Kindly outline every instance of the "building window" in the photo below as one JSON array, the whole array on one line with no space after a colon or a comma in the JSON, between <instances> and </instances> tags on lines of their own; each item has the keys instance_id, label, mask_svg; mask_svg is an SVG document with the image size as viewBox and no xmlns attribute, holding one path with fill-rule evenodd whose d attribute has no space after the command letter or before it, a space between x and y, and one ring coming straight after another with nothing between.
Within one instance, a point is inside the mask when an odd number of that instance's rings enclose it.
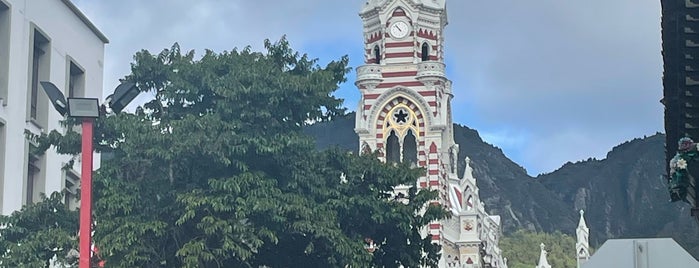
<instances>
[{"instance_id":1,"label":"building window","mask_svg":"<svg viewBox=\"0 0 699 268\"><path fill-rule=\"evenodd\" d=\"M3 2L3 0L0 0L0 98L0 102L3 106L7 104L8 91L9 83L9 63L10 57L9 53L10 37L10 10L8 5Z\"/></svg>"},{"instance_id":2,"label":"building window","mask_svg":"<svg viewBox=\"0 0 699 268\"><path fill-rule=\"evenodd\" d=\"M65 184L63 192L64 192L64 203L68 209L73 210L77 209L79 203L77 197L78 197L79 185L80 179L77 173L71 169L65 172Z\"/></svg>"},{"instance_id":3,"label":"building window","mask_svg":"<svg viewBox=\"0 0 699 268\"><path fill-rule=\"evenodd\" d=\"M49 68L49 41L47 37L39 32L37 29L33 29L33 34L32 53L30 74L29 111L29 119L33 120L41 125L45 126L48 121L47 98L44 94L40 94L39 82L42 81L48 80Z\"/></svg>"},{"instance_id":4,"label":"building window","mask_svg":"<svg viewBox=\"0 0 699 268\"><path fill-rule=\"evenodd\" d=\"M44 169L45 165L45 156L36 153L37 149L36 142L29 140L25 144L26 158L25 167L26 175L24 179L24 191L25 205L40 201L40 193L45 192L45 177L46 173Z\"/></svg>"},{"instance_id":5,"label":"building window","mask_svg":"<svg viewBox=\"0 0 699 268\"><path fill-rule=\"evenodd\" d=\"M389 137L387 138L386 151L387 151L386 158L387 162L392 163L396 163L400 162L400 147L399 140L395 132L396 131L391 131Z\"/></svg>"},{"instance_id":6,"label":"building window","mask_svg":"<svg viewBox=\"0 0 699 268\"><path fill-rule=\"evenodd\" d=\"M30 153L28 161L25 198L25 204L31 204L35 202L38 195L38 191L37 193L38 188L39 176L41 171L40 167L40 159L34 154Z\"/></svg>"},{"instance_id":7,"label":"building window","mask_svg":"<svg viewBox=\"0 0 699 268\"><path fill-rule=\"evenodd\" d=\"M381 62L381 53L380 49L378 45L377 44L374 48L374 52L375 62L376 64L380 64Z\"/></svg>"},{"instance_id":8,"label":"building window","mask_svg":"<svg viewBox=\"0 0 699 268\"><path fill-rule=\"evenodd\" d=\"M429 50L429 46L426 42L422 44L421 53L422 62L423 61L429 61L429 55L430 51Z\"/></svg>"},{"instance_id":9,"label":"building window","mask_svg":"<svg viewBox=\"0 0 699 268\"><path fill-rule=\"evenodd\" d=\"M32 78L31 86L30 114L30 118L36 120L37 115L38 97L39 74L40 60L44 53L41 49L35 46L33 52L32 72L31 76Z\"/></svg>"},{"instance_id":10,"label":"building window","mask_svg":"<svg viewBox=\"0 0 699 268\"><path fill-rule=\"evenodd\" d=\"M70 98L81 97L85 97L85 79L84 70L72 60L69 60L68 88L68 92L67 96Z\"/></svg>"},{"instance_id":11,"label":"building window","mask_svg":"<svg viewBox=\"0 0 699 268\"><path fill-rule=\"evenodd\" d=\"M417 144L416 137L413 133L411 129L409 129L404 139L403 146L402 157L403 155L403 161L411 164L412 165L416 165L417 163Z\"/></svg>"},{"instance_id":12,"label":"building window","mask_svg":"<svg viewBox=\"0 0 699 268\"><path fill-rule=\"evenodd\" d=\"M418 161L417 152L418 137L419 131L416 115L410 109L407 105L401 103L394 107L390 112L385 124L385 130L388 135L386 141L386 162L393 163L397 163L401 162L408 163L412 165L416 165Z\"/></svg>"}]
</instances>

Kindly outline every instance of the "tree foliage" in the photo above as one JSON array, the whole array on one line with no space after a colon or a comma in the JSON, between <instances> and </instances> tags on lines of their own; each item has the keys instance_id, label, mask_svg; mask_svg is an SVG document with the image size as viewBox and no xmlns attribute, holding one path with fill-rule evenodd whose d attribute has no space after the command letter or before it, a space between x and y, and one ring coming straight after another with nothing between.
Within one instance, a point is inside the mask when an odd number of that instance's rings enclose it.
<instances>
[{"instance_id":1,"label":"tree foliage","mask_svg":"<svg viewBox=\"0 0 699 268\"><path fill-rule=\"evenodd\" d=\"M78 212L69 210L63 203L63 194L55 192L49 198L42 194L42 202L28 205L10 215L0 215L0 237L0 266L5 267L49 267L53 258L59 263L70 264L76 260L68 258L70 250L77 248Z\"/></svg>"},{"instance_id":2,"label":"tree foliage","mask_svg":"<svg viewBox=\"0 0 699 268\"><path fill-rule=\"evenodd\" d=\"M95 241L108 267L347 267L385 267L437 265L439 247L420 235L420 228L432 221L447 216L442 207L427 205L438 196L432 191L418 191L414 183L425 171L380 163L374 155L359 156L338 150L316 151L311 139L300 132L304 125L343 115L342 100L332 96L349 71L347 56L319 67L316 60L292 50L286 39L273 43L265 41L266 52L255 52L248 48L218 53L208 50L198 59L192 51L183 54L177 44L155 55L145 50L135 54L131 74L125 78L154 96L153 100L138 108L134 114L111 115L97 119L95 133L96 149L106 156L101 168L95 175L94 213L96 218ZM42 144L50 143L63 153L76 153L78 149L71 146L79 135L54 133L38 138ZM400 184L412 185L407 197L397 199L392 197L392 187ZM376 241L379 247L372 255L364 249L366 237Z\"/></svg>"},{"instance_id":3,"label":"tree foliage","mask_svg":"<svg viewBox=\"0 0 699 268\"><path fill-rule=\"evenodd\" d=\"M508 261L508 267L513 268L527 268L536 266L540 256L540 244L545 243L547 253L547 260L552 267L561 268L573 268L577 267L575 246L576 240L571 236L558 232L553 233L533 232L524 230L520 230L504 237L500 242L500 247L503 251L503 255L507 257Z\"/></svg>"}]
</instances>

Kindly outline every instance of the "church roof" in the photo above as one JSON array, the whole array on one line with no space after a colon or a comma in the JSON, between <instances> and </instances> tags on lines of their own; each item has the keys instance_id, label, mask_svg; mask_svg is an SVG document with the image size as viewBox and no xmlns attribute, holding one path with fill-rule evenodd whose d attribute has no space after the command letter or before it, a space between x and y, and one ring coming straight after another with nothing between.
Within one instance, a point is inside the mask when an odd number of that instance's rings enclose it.
<instances>
[{"instance_id":1,"label":"church roof","mask_svg":"<svg viewBox=\"0 0 699 268\"><path fill-rule=\"evenodd\" d=\"M653 239L615 239L607 240L591 258L581 267L585 268L608 267L699 267L699 262L695 259L671 238L655 238Z\"/></svg>"},{"instance_id":2,"label":"church roof","mask_svg":"<svg viewBox=\"0 0 699 268\"><path fill-rule=\"evenodd\" d=\"M416 5L421 5L435 9L444 9L446 6L446 0L405 0L406 2L410 2ZM399 1L397 0L366 0L364 5L363 5L361 13L364 13L373 9L378 8L384 7L394 1Z\"/></svg>"}]
</instances>

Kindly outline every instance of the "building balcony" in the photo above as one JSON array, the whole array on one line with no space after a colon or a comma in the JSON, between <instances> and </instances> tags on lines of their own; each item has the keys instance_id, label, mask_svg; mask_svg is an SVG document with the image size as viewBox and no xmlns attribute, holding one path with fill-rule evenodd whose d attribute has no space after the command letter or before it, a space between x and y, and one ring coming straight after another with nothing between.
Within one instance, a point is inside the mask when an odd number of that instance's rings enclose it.
<instances>
[{"instance_id":1,"label":"building balcony","mask_svg":"<svg viewBox=\"0 0 699 268\"><path fill-rule=\"evenodd\" d=\"M446 66L444 63L435 61L426 61L418 63L417 68L417 74L416 79L419 80L431 81L446 80L446 71L445 73Z\"/></svg>"},{"instance_id":2,"label":"building balcony","mask_svg":"<svg viewBox=\"0 0 699 268\"><path fill-rule=\"evenodd\" d=\"M368 64L357 67L357 79L355 84L359 87L363 86L365 88L373 88L383 81L382 73L381 70L381 66L378 64Z\"/></svg>"}]
</instances>

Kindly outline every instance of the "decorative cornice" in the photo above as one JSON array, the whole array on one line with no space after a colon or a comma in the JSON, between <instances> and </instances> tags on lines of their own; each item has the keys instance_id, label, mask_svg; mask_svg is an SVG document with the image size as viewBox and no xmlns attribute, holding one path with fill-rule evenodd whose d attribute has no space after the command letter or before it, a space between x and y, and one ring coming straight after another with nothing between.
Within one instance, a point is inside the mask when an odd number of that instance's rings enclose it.
<instances>
[{"instance_id":1,"label":"decorative cornice","mask_svg":"<svg viewBox=\"0 0 699 268\"><path fill-rule=\"evenodd\" d=\"M369 89L375 88L383 79L382 77L381 66L377 64L368 64L357 67L357 79L355 83L356 86L364 85Z\"/></svg>"},{"instance_id":2,"label":"decorative cornice","mask_svg":"<svg viewBox=\"0 0 699 268\"><path fill-rule=\"evenodd\" d=\"M86 28L87 27L105 44L108 44L109 42L108 38L83 14L70 0L60 0L85 24Z\"/></svg>"},{"instance_id":3,"label":"decorative cornice","mask_svg":"<svg viewBox=\"0 0 699 268\"><path fill-rule=\"evenodd\" d=\"M446 66L444 63L436 61L426 61L418 63L417 68L418 68L417 73L416 79L422 81L429 81L433 82L446 80Z\"/></svg>"}]
</instances>

